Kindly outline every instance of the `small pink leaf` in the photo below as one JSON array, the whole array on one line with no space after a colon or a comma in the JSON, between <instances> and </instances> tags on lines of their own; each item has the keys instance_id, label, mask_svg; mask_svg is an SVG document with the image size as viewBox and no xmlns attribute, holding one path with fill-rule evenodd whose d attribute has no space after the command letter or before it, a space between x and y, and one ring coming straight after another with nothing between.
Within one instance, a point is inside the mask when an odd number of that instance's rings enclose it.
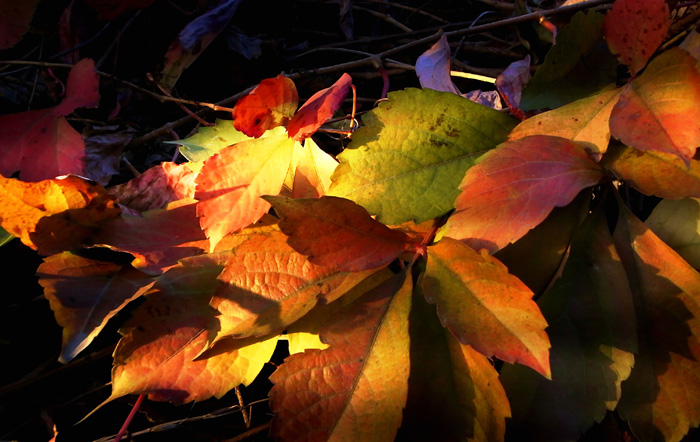
<instances>
[{"instance_id":1,"label":"small pink leaf","mask_svg":"<svg viewBox=\"0 0 700 442\"><path fill-rule=\"evenodd\" d=\"M297 141L301 141L315 133L322 124L331 117L340 106L351 87L352 83L352 78L345 72L338 81L330 87L317 92L298 110L287 126L289 137Z\"/></svg>"}]
</instances>

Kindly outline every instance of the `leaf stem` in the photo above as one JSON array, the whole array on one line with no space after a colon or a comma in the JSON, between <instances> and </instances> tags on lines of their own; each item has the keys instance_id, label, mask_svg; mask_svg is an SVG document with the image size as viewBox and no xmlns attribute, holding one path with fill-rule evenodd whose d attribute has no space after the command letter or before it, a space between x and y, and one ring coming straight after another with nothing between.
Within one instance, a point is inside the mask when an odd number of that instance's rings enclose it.
<instances>
[{"instance_id":1,"label":"leaf stem","mask_svg":"<svg viewBox=\"0 0 700 442\"><path fill-rule=\"evenodd\" d=\"M130 413L114 439L114 442L120 442L123 435L126 433L131 422L135 416L144 399L145 399L145 394L141 394L137 399Z\"/></svg>"}]
</instances>

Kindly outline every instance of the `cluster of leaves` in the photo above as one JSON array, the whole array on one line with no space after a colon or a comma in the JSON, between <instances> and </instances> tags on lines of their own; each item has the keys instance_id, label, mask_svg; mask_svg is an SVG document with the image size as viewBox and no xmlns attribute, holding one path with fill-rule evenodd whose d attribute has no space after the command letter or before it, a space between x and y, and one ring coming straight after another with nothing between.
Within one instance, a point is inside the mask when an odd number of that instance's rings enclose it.
<instances>
[{"instance_id":1,"label":"cluster of leaves","mask_svg":"<svg viewBox=\"0 0 700 442\"><path fill-rule=\"evenodd\" d=\"M678 441L700 422L700 282L698 247L700 164L694 157L700 141L700 34L694 32L678 47L660 49L672 20L664 0L617 0L609 13L578 13L557 34L556 43L531 79L528 60L512 66L496 83L511 112L496 110L464 98L449 80L449 47L443 37L415 66L424 88L396 91L363 118L348 147L335 158L318 147L311 136L339 110L352 85L348 74L301 105L293 81L283 76L268 79L235 105L232 122L223 120L178 143L188 163L162 163L127 183L107 188L79 177L84 166L79 142L54 143L55 149L43 149L38 133L70 134L63 117L77 107L94 105L98 82L89 59L79 62L70 73L65 100L56 108L0 117L0 127L18 129L5 136L0 168L0 220L2 227L45 257L37 275L63 333L62 361L69 361L82 351L117 313L136 298L143 301L121 327L122 337L115 351L110 400L131 394L145 394L152 400L185 403L219 396L256 378L284 335L291 353L271 376L272 435L282 440L392 440L396 437L497 441L509 437L553 441L574 440L609 411L616 411L640 441ZM645 224L628 209L617 190L621 184L663 199ZM102 247L133 255L129 264L94 259L83 252ZM36 152L57 168L37 177ZM41 126L35 133L25 127L31 122ZM617 78L622 65L630 74Z\"/></svg>"}]
</instances>

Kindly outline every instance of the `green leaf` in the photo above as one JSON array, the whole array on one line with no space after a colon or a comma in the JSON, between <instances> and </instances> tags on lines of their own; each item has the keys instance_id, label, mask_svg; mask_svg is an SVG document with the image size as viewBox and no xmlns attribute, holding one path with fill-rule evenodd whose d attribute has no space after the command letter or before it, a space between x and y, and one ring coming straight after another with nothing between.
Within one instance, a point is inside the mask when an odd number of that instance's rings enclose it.
<instances>
[{"instance_id":1,"label":"green leaf","mask_svg":"<svg viewBox=\"0 0 700 442\"><path fill-rule=\"evenodd\" d=\"M672 248L691 265L696 269L700 268L700 198L686 198L678 200L662 200L654 209L645 223L660 239Z\"/></svg>"},{"instance_id":2,"label":"green leaf","mask_svg":"<svg viewBox=\"0 0 700 442\"><path fill-rule=\"evenodd\" d=\"M509 423L508 432L517 435L520 440L574 441L595 422L601 422L607 411L614 409L620 397L621 382L629 376L637 349L636 326L632 296L623 266L615 249L603 212L599 210L589 217L575 234L568 259L561 276L538 302L549 325L547 332L552 343L550 358L553 380L547 381L534 372L517 365L503 367L501 379L511 401L513 418Z\"/></svg>"},{"instance_id":3,"label":"green leaf","mask_svg":"<svg viewBox=\"0 0 700 442\"><path fill-rule=\"evenodd\" d=\"M591 95L599 91L604 87L615 82L617 61L607 48L602 38L604 15L592 11L586 13L580 12L573 16L570 23L562 28L557 37L557 44L552 47L545 57L544 63L536 72L523 91L520 106L522 110L548 108L553 109Z\"/></svg>"},{"instance_id":4,"label":"green leaf","mask_svg":"<svg viewBox=\"0 0 700 442\"><path fill-rule=\"evenodd\" d=\"M345 151L338 156L340 163L332 177L333 183L328 194L350 199L364 207L381 222L392 225L414 220L418 223L441 215L452 209L454 200L459 193L457 188L464 174L480 154L494 147L505 139L506 135L515 125L515 120L504 114L450 93L410 88L389 94L389 100L363 116L364 125L353 134L353 140Z\"/></svg>"},{"instance_id":5,"label":"green leaf","mask_svg":"<svg viewBox=\"0 0 700 442\"><path fill-rule=\"evenodd\" d=\"M0 246L2 246L10 242L11 240L15 238L13 235L9 234L6 230L1 227L0 228Z\"/></svg>"}]
</instances>

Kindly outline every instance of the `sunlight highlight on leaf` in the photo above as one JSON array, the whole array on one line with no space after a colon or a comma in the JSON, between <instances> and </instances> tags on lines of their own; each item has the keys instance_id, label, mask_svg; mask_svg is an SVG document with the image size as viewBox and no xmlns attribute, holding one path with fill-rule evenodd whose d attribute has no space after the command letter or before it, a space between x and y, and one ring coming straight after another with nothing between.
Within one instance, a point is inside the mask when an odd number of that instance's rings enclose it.
<instances>
[{"instance_id":1,"label":"sunlight highlight on leaf","mask_svg":"<svg viewBox=\"0 0 700 442\"><path fill-rule=\"evenodd\" d=\"M488 357L494 356L508 363L517 362L528 366L550 379L549 349L550 343L544 330L547 324L532 298L533 293L519 280L509 273L504 265L483 251L479 253L458 241L444 237L440 242L428 248L428 262L423 283L426 301L436 304L441 323L462 343L470 345L476 350Z\"/></svg>"},{"instance_id":2,"label":"sunlight highlight on leaf","mask_svg":"<svg viewBox=\"0 0 700 442\"><path fill-rule=\"evenodd\" d=\"M320 339L331 346L324 350L311 349L299 354L289 356L270 378L274 385L270 393L270 404L275 414L272 423L271 432L273 436L289 441L314 440L335 440L380 441L393 440L402 419L402 410L406 402L410 361L409 356L408 318L411 307L412 279L402 272L362 297L340 316L322 329Z\"/></svg>"}]
</instances>

